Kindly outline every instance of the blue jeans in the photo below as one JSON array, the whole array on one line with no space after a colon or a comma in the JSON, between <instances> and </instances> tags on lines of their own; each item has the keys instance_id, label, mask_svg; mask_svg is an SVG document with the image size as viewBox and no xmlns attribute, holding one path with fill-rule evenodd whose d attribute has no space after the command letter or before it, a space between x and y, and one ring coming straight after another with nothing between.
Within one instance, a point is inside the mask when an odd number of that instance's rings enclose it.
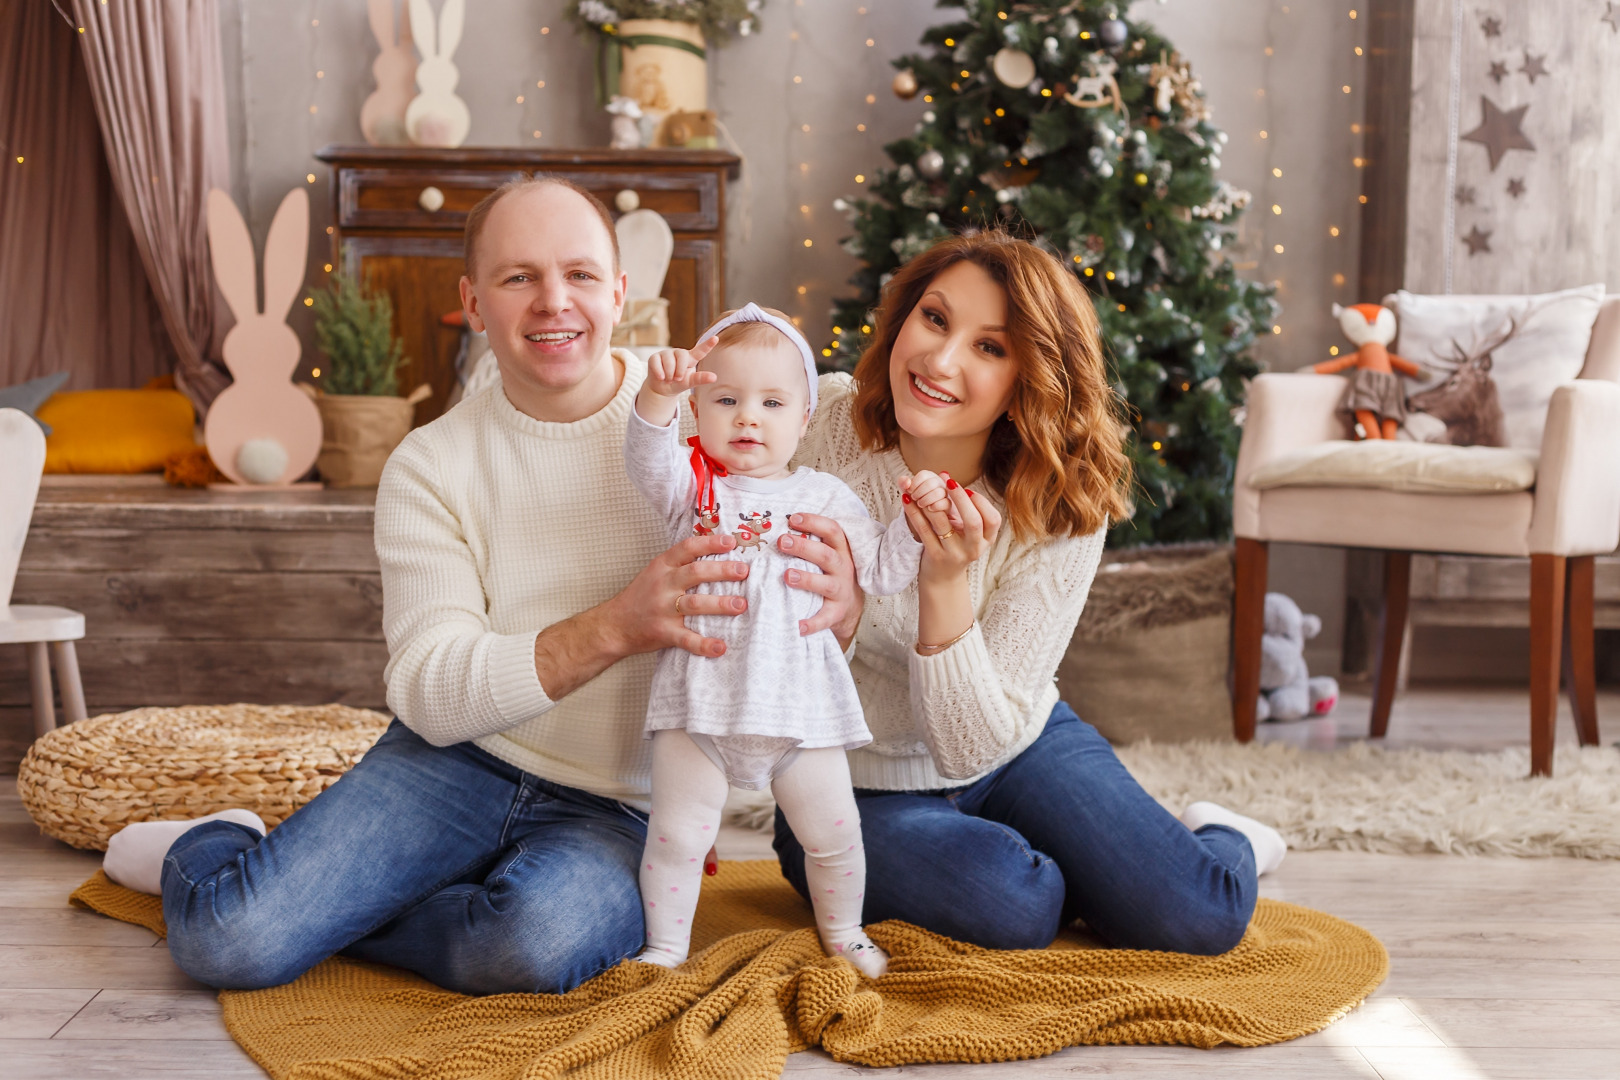
<instances>
[{"instance_id":1,"label":"blue jeans","mask_svg":"<svg viewBox=\"0 0 1620 1080\"><path fill-rule=\"evenodd\" d=\"M263 839L251 830L226 822L209 823L186 832L170 849L163 867L163 907L171 952L182 969L203 983L222 988L251 989L284 984L336 952L406 968L445 988L472 994L566 991L640 950L644 935L637 869L645 841L645 817L620 803L540 780L467 743L436 749L397 721L354 769Z\"/></svg>"},{"instance_id":2,"label":"blue jeans","mask_svg":"<svg viewBox=\"0 0 1620 1080\"><path fill-rule=\"evenodd\" d=\"M1043 733L1017 758L970 785L952 790L923 792L856 791L868 866L864 919L869 922L898 918L957 940L993 948L1045 948L1061 927L1078 918L1111 946L1214 955L1238 944L1252 916L1258 894L1255 860L1247 838L1226 826L1207 826L1193 834L1140 787L1098 732L1061 701L1050 715ZM802 895L806 892L803 851L779 812L774 843L785 876Z\"/></svg>"}]
</instances>

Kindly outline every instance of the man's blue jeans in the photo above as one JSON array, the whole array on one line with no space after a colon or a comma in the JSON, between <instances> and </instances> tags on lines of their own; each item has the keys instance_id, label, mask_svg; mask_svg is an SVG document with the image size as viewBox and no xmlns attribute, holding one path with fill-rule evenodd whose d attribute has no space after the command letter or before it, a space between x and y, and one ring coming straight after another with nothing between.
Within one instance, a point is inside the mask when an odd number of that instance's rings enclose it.
<instances>
[{"instance_id":1,"label":"man's blue jeans","mask_svg":"<svg viewBox=\"0 0 1620 1080\"><path fill-rule=\"evenodd\" d=\"M1062 927L1077 917L1112 946L1213 955L1234 947L1245 933L1257 900L1256 866L1248 839L1226 826L1207 826L1193 834L1142 789L1099 734L1060 701L1040 737L1017 758L970 785L947 791L912 793L856 791L868 866L864 920L902 919L954 939L993 948L1044 948ZM803 851L778 812L775 844L785 876L804 895Z\"/></svg>"},{"instance_id":2,"label":"man's blue jeans","mask_svg":"<svg viewBox=\"0 0 1620 1080\"><path fill-rule=\"evenodd\" d=\"M467 743L437 749L396 721L354 769L264 838L232 823L214 822L189 830L170 849L163 868L163 905L171 951L180 968L203 983L222 988L260 988L288 982L335 952L407 968L446 988L466 993L564 992L640 950L644 936L637 868L645 840L645 817L617 802L540 780Z\"/></svg>"}]
</instances>

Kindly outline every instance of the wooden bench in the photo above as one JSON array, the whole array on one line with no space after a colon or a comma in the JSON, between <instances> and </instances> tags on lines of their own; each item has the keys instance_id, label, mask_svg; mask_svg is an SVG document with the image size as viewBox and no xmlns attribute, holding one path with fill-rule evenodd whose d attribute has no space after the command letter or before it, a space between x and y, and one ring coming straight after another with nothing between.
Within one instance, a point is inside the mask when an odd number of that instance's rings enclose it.
<instances>
[{"instance_id":1,"label":"wooden bench","mask_svg":"<svg viewBox=\"0 0 1620 1080\"><path fill-rule=\"evenodd\" d=\"M372 533L374 489L250 493L176 489L159 484L47 483L40 493L21 560L13 602L62 604L85 613L87 634L79 644L79 659L89 714L153 705L246 703L295 705L333 703L385 709L382 673L388 657L381 629L382 592ZM0 650L0 771L12 772L34 736L23 650Z\"/></svg>"}]
</instances>

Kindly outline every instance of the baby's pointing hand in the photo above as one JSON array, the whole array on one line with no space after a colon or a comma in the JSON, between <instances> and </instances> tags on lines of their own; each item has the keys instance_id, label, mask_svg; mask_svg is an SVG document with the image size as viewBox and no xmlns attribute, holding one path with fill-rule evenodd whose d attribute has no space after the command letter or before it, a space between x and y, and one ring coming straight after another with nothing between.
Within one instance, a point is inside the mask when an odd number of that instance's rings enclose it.
<instances>
[{"instance_id":1,"label":"baby's pointing hand","mask_svg":"<svg viewBox=\"0 0 1620 1080\"><path fill-rule=\"evenodd\" d=\"M715 382L718 377L715 373L698 371L698 366L718 342L718 337L711 337L688 350L678 349L666 349L656 352L649 358L646 385L650 391L664 397L673 397L700 384Z\"/></svg>"}]
</instances>

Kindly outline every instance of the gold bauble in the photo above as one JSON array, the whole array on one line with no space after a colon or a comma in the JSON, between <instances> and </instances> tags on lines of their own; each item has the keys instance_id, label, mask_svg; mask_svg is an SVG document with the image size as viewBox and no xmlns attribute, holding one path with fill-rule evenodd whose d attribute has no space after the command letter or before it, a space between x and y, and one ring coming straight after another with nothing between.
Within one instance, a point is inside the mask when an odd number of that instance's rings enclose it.
<instances>
[{"instance_id":1,"label":"gold bauble","mask_svg":"<svg viewBox=\"0 0 1620 1080\"><path fill-rule=\"evenodd\" d=\"M915 74L909 68L896 73L891 85L893 92L901 99L908 100L916 96L919 88Z\"/></svg>"}]
</instances>

